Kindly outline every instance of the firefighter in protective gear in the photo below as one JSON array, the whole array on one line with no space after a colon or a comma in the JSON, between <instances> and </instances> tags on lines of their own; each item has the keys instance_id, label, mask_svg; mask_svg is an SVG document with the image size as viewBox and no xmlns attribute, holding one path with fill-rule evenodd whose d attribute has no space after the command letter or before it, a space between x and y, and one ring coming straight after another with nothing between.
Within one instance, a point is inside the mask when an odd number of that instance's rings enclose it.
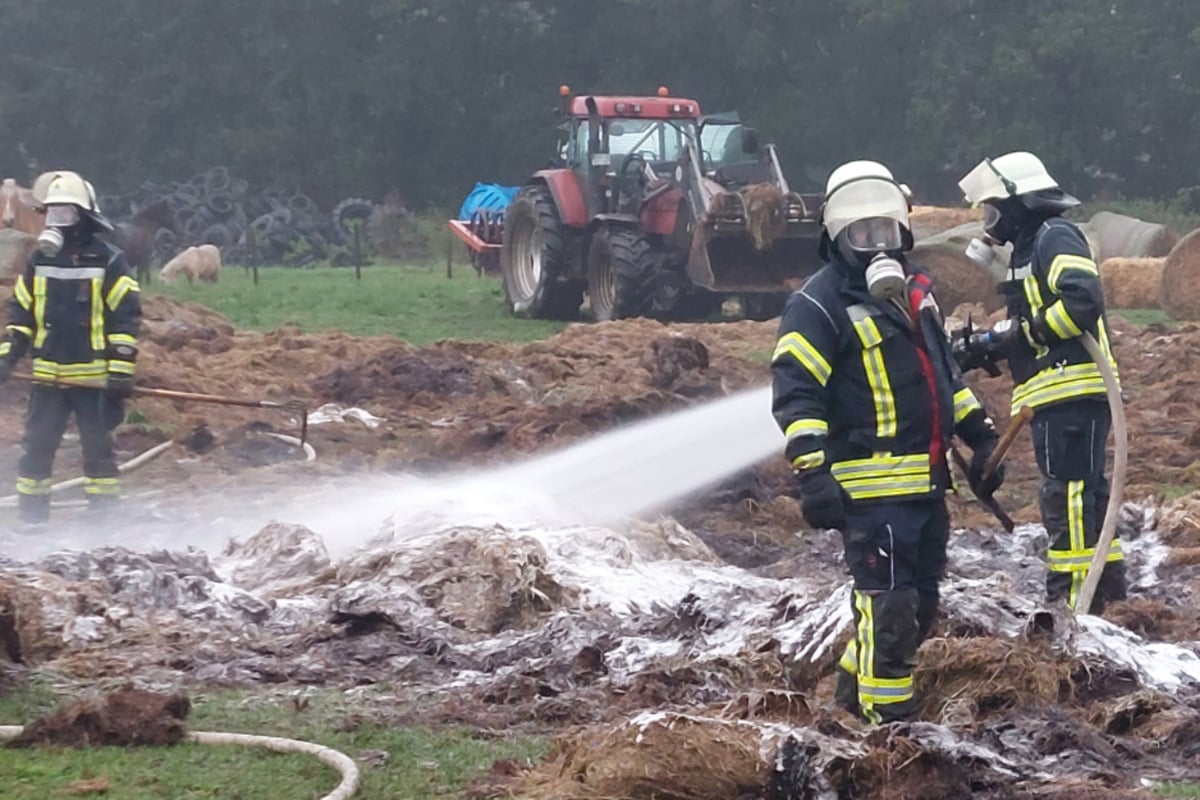
<instances>
[{"instance_id":1,"label":"firefighter in protective gear","mask_svg":"<svg viewBox=\"0 0 1200 800\"><path fill-rule=\"evenodd\" d=\"M907 194L885 166L867 160L840 165L829 177L822 217L824 230L819 251L827 263L787 300L773 357L773 413L786 438L786 456L797 473L803 513L810 526L841 530L846 562L853 579L852 610L856 631L838 666L838 703L875 723L906 719L915 712L912 669L918 647L935 626L950 523L944 497L951 480L947 460L951 437L956 434L973 450L971 477L978 478L998 439L993 424L963 379L952 355L928 273L906 259L912 245Z\"/></svg>"},{"instance_id":2,"label":"firefighter in protective gear","mask_svg":"<svg viewBox=\"0 0 1200 800\"><path fill-rule=\"evenodd\" d=\"M1012 152L994 159L985 159L958 183L969 203L983 206L985 231L993 243L1012 243L1012 253L1006 278L1000 285L1014 334L1007 337L1006 357L1014 380L1013 412L1026 405L1034 410L1032 425L1036 459L1043 478L1040 494L1041 516L1049 537L1047 592L1048 601L1066 600L1073 610L1103 524L1110 489L1105 472L1105 452L1111 417L1101 372L1079 339L1085 331L1093 334L1116 376L1106 322L1105 303L1097 266L1082 231L1060 215L1080 203L1062 189L1037 156L1027 152ZM1121 541L1114 540L1090 610L1100 614L1106 600L1122 599L1127 595Z\"/></svg>"},{"instance_id":3,"label":"firefighter in protective gear","mask_svg":"<svg viewBox=\"0 0 1200 800\"><path fill-rule=\"evenodd\" d=\"M113 453L113 431L123 418L123 401L131 392L141 317L138 285L122 252L98 239L96 233L113 228L99 210L93 186L76 173L62 171L40 181L46 192L37 199L46 207L46 229L25 270L15 283L5 341L0 342L0 380L9 377L14 365L28 352L31 356L34 377L94 383L96 388L63 387L34 383L31 390L17 481L19 517L27 524L42 524L49 518L51 474L55 454L73 412L83 448L86 496L92 509L105 509L118 495L118 472Z\"/></svg>"}]
</instances>

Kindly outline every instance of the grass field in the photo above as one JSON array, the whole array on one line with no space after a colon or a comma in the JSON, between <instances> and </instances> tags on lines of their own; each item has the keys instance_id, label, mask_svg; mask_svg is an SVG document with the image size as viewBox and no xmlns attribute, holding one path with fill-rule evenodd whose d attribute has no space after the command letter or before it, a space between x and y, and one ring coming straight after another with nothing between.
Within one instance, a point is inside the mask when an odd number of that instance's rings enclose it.
<instances>
[{"instance_id":1,"label":"grass field","mask_svg":"<svg viewBox=\"0 0 1200 800\"><path fill-rule=\"evenodd\" d=\"M410 799L457 796L465 783L484 772L497 759L530 759L544 751L545 742L537 738L483 738L461 729L445 728L431 730L389 727L360 720L374 704L364 697L349 699L340 692L322 691L312 695L303 711L298 711L290 696L228 692L192 696L193 708L187 726L194 730L218 730L300 738L334 747L359 761L363 784L357 797ZM37 800L99 795L116 800L171 800L289 798L320 798L337 784L337 774L310 756L276 754L249 748L180 745L176 747L0 750L0 795L7 800ZM55 707L61 698L44 686L35 685L0 694L0 724L24 724ZM105 792L86 792L89 782L110 786Z\"/></svg>"},{"instance_id":2,"label":"grass field","mask_svg":"<svg viewBox=\"0 0 1200 800\"><path fill-rule=\"evenodd\" d=\"M356 280L353 268L305 268L261 267L257 286L245 269L233 266L224 268L219 284L188 285L185 281L169 286L157 280L143 290L147 295L162 294L178 299L197 302L226 315L236 327L265 331L290 323L312 332L336 328L355 335L390 334L419 345L445 339L523 341L538 340L562 329L565 323L512 318L506 308L499 278L478 276L461 263L453 278L447 278L443 268L377 264L363 269L361 280Z\"/></svg>"}]
</instances>

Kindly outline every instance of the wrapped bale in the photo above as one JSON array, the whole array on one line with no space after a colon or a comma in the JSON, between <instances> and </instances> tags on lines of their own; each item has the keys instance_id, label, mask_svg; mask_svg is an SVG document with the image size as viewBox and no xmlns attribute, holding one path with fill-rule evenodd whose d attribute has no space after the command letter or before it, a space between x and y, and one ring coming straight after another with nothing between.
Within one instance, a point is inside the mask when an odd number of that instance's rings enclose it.
<instances>
[{"instance_id":1,"label":"wrapped bale","mask_svg":"<svg viewBox=\"0 0 1200 800\"><path fill-rule=\"evenodd\" d=\"M973 222L978 222L982 220L982 209L928 206L916 205L910 212L910 222L914 238L919 240Z\"/></svg>"},{"instance_id":2,"label":"wrapped bale","mask_svg":"<svg viewBox=\"0 0 1200 800\"><path fill-rule=\"evenodd\" d=\"M1178 234L1161 224L1149 222L1129 216L1107 212L1097 212L1086 225L1095 235L1099 251L1094 250L1094 257L1097 262L1113 258L1131 258L1166 257L1179 240Z\"/></svg>"},{"instance_id":3,"label":"wrapped bale","mask_svg":"<svg viewBox=\"0 0 1200 800\"><path fill-rule=\"evenodd\" d=\"M948 314L960 305L966 303L980 303L989 313L1003 306L1003 302L990 275L982 268L967 258L961 249L949 244L917 246L911 256L912 260L929 271L935 282L935 293L943 312Z\"/></svg>"},{"instance_id":4,"label":"wrapped bale","mask_svg":"<svg viewBox=\"0 0 1200 800\"><path fill-rule=\"evenodd\" d=\"M1182 238L1165 259L1162 274L1160 297L1160 308L1175 320L1200 320L1200 229Z\"/></svg>"},{"instance_id":5,"label":"wrapped bale","mask_svg":"<svg viewBox=\"0 0 1200 800\"><path fill-rule=\"evenodd\" d=\"M1109 258L1100 263L1099 268L1106 304L1110 308L1159 308L1160 294L1165 258Z\"/></svg>"}]
</instances>

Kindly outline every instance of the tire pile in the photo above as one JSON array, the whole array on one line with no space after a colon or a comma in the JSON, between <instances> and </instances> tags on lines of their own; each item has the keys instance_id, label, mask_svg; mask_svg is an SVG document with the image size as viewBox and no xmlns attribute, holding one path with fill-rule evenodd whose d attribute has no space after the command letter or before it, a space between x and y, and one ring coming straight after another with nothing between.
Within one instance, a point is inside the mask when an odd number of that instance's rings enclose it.
<instances>
[{"instance_id":1,"label":"tire pile","mask_svg":"<svg viewBox=\"0 0 1200 800\"><path fill-rule=\"evenodd\" d=\"M100 206L113 222L130 221L141 209L164 199L174 213L176 227L159 227L155 234L156 261L161 264L188 246L210 243L221 249L223 263L246 264L252 262L302 267L328 261L336 265L350 265L353 260L353 224L366 221L375 206L369 199L345 198L329 212L322 211L310 197L299 190L294 183L278 182L262 187L252 186L247 180L231 175L226 167L216 166L188 181L163 184L147 182L131 193L100 197Z\"/></svg>"}]
</instances>

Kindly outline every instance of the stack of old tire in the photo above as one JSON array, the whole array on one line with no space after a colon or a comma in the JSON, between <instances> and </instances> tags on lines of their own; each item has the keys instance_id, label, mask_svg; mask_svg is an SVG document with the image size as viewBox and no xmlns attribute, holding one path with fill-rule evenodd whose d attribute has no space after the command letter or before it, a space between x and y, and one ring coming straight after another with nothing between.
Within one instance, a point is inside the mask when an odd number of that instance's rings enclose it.
<instances>
[{"instance_id":1,"label":"stack of old tire","mask_svg":"<svg viewBox=\"0 0 1200 800\"><path fill-rule=\"evenodd\" d=\"M370 201L357 198L346 199L326 213L292 181L277 181L264 186L253 186L245 179L231 175L224 166L216 166L186 181L166 184L146 182L133 193L100 197L101 207L115 223L135 218L139 211L164 199L173 212L175 224L160 226L155 233L156 257L160 264L187 246L209 243L218 246L226 263L242 264L251 263L307 266L322 262L349 263L353 220L368 218L373 207Z\"/></svg>"}]
</instances>

